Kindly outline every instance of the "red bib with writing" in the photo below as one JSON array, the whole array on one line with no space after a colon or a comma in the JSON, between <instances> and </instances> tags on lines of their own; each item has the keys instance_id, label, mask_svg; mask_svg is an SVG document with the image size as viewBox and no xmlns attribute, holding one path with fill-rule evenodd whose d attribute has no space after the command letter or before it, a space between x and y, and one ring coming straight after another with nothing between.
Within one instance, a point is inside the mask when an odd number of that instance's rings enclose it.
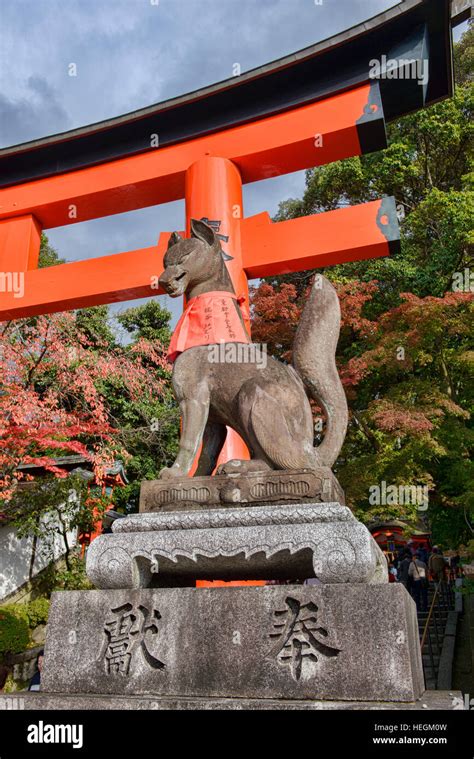
<instances>
[{"instance_id":1,"label":"red bib with writing","mask_svg":"<svg viewBox=\"0 0 474 759\"><path fill-rule=\"evenodd\" d=\"M190 300L177 325L172 337L168 351L168 357L171 362L175 361L179 354L190 348L198 346L231 342L238 343L250 343L249 337L235 307L235 302L242 304L246 298L239 298L233 293L222 291L211 291L195 297Z\"/></svg>"}]
</instances>

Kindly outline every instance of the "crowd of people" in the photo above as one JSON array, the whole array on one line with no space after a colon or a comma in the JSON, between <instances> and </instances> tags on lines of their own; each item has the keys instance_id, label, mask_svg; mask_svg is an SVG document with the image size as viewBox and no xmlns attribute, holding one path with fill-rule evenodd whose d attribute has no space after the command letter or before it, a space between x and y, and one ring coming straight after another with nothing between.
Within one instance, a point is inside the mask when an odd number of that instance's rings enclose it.
<instances>
[{"instance_id":1,"label":"crowd of people","mask_svg":"<svg viewBox=\"0 0 474 759\"><path fill-rule=\"evenodd\" d=\"M401 549L398 554L389 565L389 582L401 582L412 596L419 611L427 611L429 582L431 581L436 583L450 581L454 581L460 574L460 556L457 554L448 558L444 556L440 548L434 546L430 554L426 548L421 547L414 549L409 543L405 548Z\"/></svg>"}]
</instances>

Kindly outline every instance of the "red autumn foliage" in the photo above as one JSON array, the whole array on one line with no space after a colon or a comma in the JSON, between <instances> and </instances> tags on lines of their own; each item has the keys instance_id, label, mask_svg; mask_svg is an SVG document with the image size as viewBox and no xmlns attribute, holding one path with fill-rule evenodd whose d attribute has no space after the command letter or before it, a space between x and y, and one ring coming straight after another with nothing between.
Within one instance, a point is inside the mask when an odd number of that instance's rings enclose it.
<instances>
[{"instance_id":1,"label":"red autumn foliage","mask_svg":"<svg viewBox=\"0 0 474 759\"><path fill-rule=\"evenodd\" d=\"M25 322L11 322L0 325L0 499L9 500L17 483L24 475L18 469L19 464L32 464L43 467L60 478L66 474L54 461L59 455L80 454L91 461L100 482L100 471L118 455L126 458L126 452L115 443L116 431L111 423L106 402L100 390L101 383L114 379L131 398L152 397L161 391L163 382L144 365L144 361L167 368L166 360L152 346L141 340L128 354L122 350L111 350L106 345L93 344L78 327L74 313L62 313Z\"/></svg>"}]
</instances>

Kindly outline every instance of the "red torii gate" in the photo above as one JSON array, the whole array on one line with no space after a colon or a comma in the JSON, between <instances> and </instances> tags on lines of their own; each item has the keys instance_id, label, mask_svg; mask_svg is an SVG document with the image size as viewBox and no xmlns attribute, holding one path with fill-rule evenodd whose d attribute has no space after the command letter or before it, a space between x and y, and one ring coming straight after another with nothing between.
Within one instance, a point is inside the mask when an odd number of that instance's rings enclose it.
<instances>
[{"instance_id":1,"label":"red torii gate","mask_svg":"<svg viewBox=\"0 0 474 759\"><path fill-rule=\"evenodd\" d=\"M236 293L248 296L247 279L387 255L400 244L394 198L385 198L364 204L274 224L265 213L246 219L243 212L242 184L324 164L386 147L383 98L385 92L391 117L396 115L394 92L401 93L399 81L391 89L369 78L367 65L353 62L358 77L346 72L332 94L315 82L312 96L307 93L294 103L288 90L286 107L269 106L265 115L236 119L218 129L215 112L207 133L184 139L170 137L148 149L118 150L111 157L100 144L101 124L89 128L86 138L96 140L90 159L76 168L64 158L75 137L62 136L24 146L24 151L9 149L0 152L0 171L3 153L12 178L0 182L0 222L0 321L158 295L157 284L170 232L162 232L156 246L47 268L37 269L42 230L185 198L187 235L191 218L204 219L217 228ZM413 44L418 59L424 55L427 33L439 41L442 30L429 31L431 17L446 19L447 0L413 0L401 26L397 8L372 21L373 35L365 38L366 49L358 47L358 56L370 55L379 33L385 46L389 31L391 44L399 44L414 22L426 18ZM308 59L319 66L343 44L335 38L306 58L294 56L260 77L244 75L242 86L253 87L250 102L259 80L281 75L303 83ZM28 175L28 156L54 155L60 150L65 169L32 168ZM221 458L244 458L243 442L232 431ZM184 103L185 107L199 108L205 98L227 97L232 83ZM432 88L432 101L450 93L448 74ZM403 83L411 99L408 107L421 107L429 98L418 104L419 88ZM132 120L135 133L148 129L145 112ZM352 35L345 33L344 44L355 43L367 32L365 27ZM22 277L22 295L7 285L13 275ZM117 130L129 127L122 116ZM165 124L170 107L159 114Z\"/></svg>"},{"instance_id":2,"label":"red torii gate","mask_svg":"<svg viewBox=\"0 0 474 759\"><path fill-rule=\"evenodd\" d=\"M224 249L237 263L228 262L232 275L243 268L248 276L255 277L388 254L387 242L398 240L396 226L389 230L391 219L384 219L386 232L377 223L382 201L271 226L266 214L244 220L241 189L242 184L361 154L357 123L372 95L369 84L301 108L207 137L55 176L0 189L0 272L24 272L24 296L20 299L12 292L0 293L0 320L8 319L156 295L155 278L162 270L162 258L170 233L161 233L158 246L37 270L41 230L158 204L186 197L186 216L220 221ZM370 105L373 122L383 123L382 102ZM386 212L390 216L394 207L387 203ZM381 138L375 147L383 147L385 143Z\"/></svg>"},{"instance_id":3,"label":"red torii gate","mask_svg":"<svg viewBox=\"0 0 474 759\"><path fill-rule=\"evenodd\" d=\"M0 271L23 276L23 297L12 291L0 293L0 321L161 294L157 284L170 232L162 233L156 247L45 268L37 269L41 229L139 207L185 196L187 232L191 218L204 218L217 225L236 293L248 296L247 277L257 277L325 266L351 260L387 255L398 238L394 200L386 199L272 225L267 213L248 218L243 217L242 181L276 175L361 153L356 124L370 98L371 86L366 85L347 93L219 134L140 155L0 190ZM231 446L229 440L223 459L246 456L239 439ZM381 105L373 105L374 117L382 120Z\"/></svg>"}]
</instances>

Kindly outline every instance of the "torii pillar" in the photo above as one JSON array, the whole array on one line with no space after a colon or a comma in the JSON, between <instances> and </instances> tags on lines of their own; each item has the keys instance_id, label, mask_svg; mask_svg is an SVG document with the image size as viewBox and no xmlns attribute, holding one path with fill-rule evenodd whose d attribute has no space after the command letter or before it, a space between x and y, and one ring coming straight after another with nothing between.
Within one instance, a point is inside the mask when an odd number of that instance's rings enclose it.
<instances>
[{"instance_id":1,"label":"torii pillar","mask_svg":"<svg viewBox=\"0 0 474 759\"><path fill-rule=\"evenodd\" d=\"M219 235L227 266L236 294L245 298L242 309L247 330L250 336L250 322L248 281L243 266L241 239L241 220L243 216L243 200L241 175L236 165L230 160L209 155L193 163L186 172L185 183L186 223L186 235L190 237L190 222L192 218L205 220ZM224 463L232 459L250 459L249 452L242 438L231 428L227 428L227 437L217 464Z\"/></svg>"}]
</instances>

